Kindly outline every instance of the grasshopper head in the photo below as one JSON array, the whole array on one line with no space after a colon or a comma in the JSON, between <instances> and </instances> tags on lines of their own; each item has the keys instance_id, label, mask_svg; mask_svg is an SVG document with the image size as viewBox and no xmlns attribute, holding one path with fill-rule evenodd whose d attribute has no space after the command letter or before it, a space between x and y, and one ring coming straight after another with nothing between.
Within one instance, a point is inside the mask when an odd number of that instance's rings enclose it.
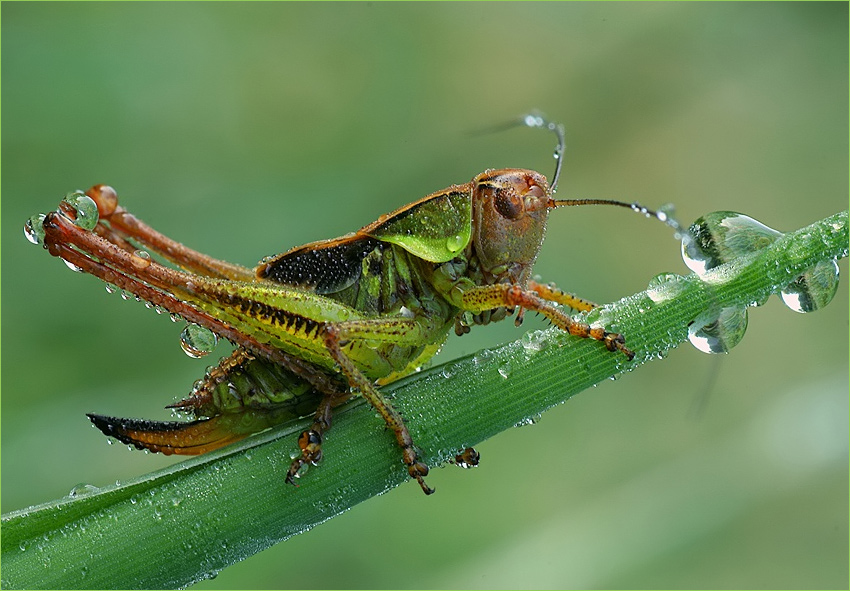
<instances>
[{"instance_id":1,"label":"grasshopper head","mask_svg":"<svg viewBox=\"0 0 850 591\"><path fill-rule=\"evenodd\" d=\"M475 251L482 268L495 283L504 280L525 286L543 240L550 206L550 190L546 178L534 171L517 169L501 169L482 173L473 180L473 242Z\"/></svg>"}]
</instances>

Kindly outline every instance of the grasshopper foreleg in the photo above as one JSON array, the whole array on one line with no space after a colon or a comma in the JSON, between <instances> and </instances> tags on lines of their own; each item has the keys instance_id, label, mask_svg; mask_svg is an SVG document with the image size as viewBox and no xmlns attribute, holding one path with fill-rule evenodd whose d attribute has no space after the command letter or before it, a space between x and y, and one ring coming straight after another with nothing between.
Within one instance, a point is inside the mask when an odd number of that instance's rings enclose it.
<instances>
[{"instance_id":1,"label":"grasshopper foreleg","mask_svg":"<svg viewBox=\"0 0 850 591\"><path fill-rule=\"evenodd\" d=\"M461 302L464 309L473 312L502 307L511 308L517 307L541 313L560 329L572 335L584 338L590 338L603 342L609 351L621 351L631 360L634 356L633 352L625 346L625 341L622 335L606 331L602 328L595 328L583 322L577 321L545 300L537 291L525 290L519 286L508 284L498 284L487 286L476 286L465 289L462 295Z\"/></svg>"},{"instance_id":2,"label":"grasshopper foreleg","mask_svg":"<svg viewBox=\"0 0 850 591\"><path fill-rule=\"evenodd\" d=\"M558 288L553 284L542 284L532 280L528 282L527 290L537 293L542 299L564 305L574 310L586 312L598 307L598 304L592 302L579 297L573 294L565 292Z\"/></svg>"}]
</instances>

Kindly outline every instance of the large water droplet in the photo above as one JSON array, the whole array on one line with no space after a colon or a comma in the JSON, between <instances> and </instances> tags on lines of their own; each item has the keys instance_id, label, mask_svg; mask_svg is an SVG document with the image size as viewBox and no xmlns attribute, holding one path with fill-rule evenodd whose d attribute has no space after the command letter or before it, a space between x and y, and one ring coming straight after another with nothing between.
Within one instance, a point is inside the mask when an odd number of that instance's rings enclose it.
<instances>
[{"instance_id":1,"label":"large water droplet","mask_svg":"<svg viewBox=\"0 0 850 591\"><path fill-rule=\"evenodd\" d=\"M97 205L92 198L79 191L70 193L63 198L60 208L68 207L74 213L74 224L85 230L93 230L97 225L99 218Z\"/></svg>"},{"instance_id":2,"label":"large water droplet","mask_svg":"<svg viewBox=\"0 0 850 591\"><path fill-rule=\"evenodd\" d=\"M36 214L28 219L25 223L24 228L24 235L28 241L34 244L42 244L44 240L45 232L43 227L43 223L45 218L45 214Z\"/></svg>"},{"instance_id":3,"label":"large water droplet","mask_svg":"<svg viewBox=\"0 0 850 591\"><path fill-rule=\"evenodd\" d=\"M73 271L78 273L82 273L84 270L75 264L67 260L63 259L61 259L68 268Z\"/></svg>"},{"instance_id":4,"label":"large water droplet","mask_svg":"<svg viewBox=\"0 0 850 591\"><path fill-rule=\"evenodd\" d=\"M180 336L180 341L183 351L189 356L195 358L200 358L208 354L213 351L217 343L218 339L217 335L210 330L199 325L190 323L185 327Z\"/></svg>"},{"instance_id":5,"label":"large water droplet","mask_svg":"<svg viewBox=\"0 0 850 591\"><path fill-rule=\"evenodd\" d=\"M835 260L821 261L807 271L796 280L781 291L781 298L788 307L797 312L804 313L815 311L824 307L831 301L837 290L839 279L839 268Z\"/></svg>"},{"instance_id":6,"label":"large water droplet","mask_svg":"<svg viewBox=\"0 0 850 591\"><path fill-rule=\"evenodd\" d=\"M151 255L147 251L141 250L136 250L133 254L132 262L133 266L140 270L149 267L151 263Z\"/></svg>"},{"instance_id":7,"label":"large water droplet","mask_svg":"<svg viewBox=\"0 0 850 591\"><path fill-rule=\"evenodd\" d=\"M446 246L449 251L453 253L457 253L461 251L464 247L465 243L462 236L458 235L447 237L446 242Z\"/></svg>"},{"instance_id":8,"label":"large water droplet","mask_svg":"<svg viewBox=\"0 0 850 591\"><path fill-rule=\"evenodd\" d=\"M717 316L707 315L699 318L690 325L688 331L688 338L692 345L704 353L726 353L740 342L746 331L748 321L747 308L729 307L721 309Z\"/></svg>"},{"instance_id":9,"label":"large water droplet","mask_svg":"<svg viewBox=\"0 0 850 591\"><path fill-rule=\"evenodd\" d=\"M81 483L73 487L69 494L70 497L79 497L94 493L99 491L99 488L93 485L85 483Z\"/></svg>"},{"instance_id":10,"label":"large water droplet","mask_svg":"<svg viewBox=\"0 0 850 591\"><path fill-rule=\"evenodd\" d=\"M740 256L763 249L782 236L782 233L768 227L754 219L739 213L728 211L720 211L705 215L691 225L688 236L682 241L682 254L685 264L692 270L700 275L711 269Z\"/></svg>"}]
</instances>

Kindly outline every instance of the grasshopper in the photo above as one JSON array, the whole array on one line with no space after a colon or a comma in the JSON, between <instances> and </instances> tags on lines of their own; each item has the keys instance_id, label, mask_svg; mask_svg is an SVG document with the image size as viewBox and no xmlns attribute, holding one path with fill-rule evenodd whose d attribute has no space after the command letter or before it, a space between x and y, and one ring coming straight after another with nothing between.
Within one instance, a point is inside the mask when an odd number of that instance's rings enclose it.
<instances>
[{"instance_id":1,"label":"grasshopper","mask_svg":"<svg viewBox=\"0 0 850 591\"><path fill-rule=\"evenodd\" d=\"M333 409L358 393L372 405L395 436L407 471L427 495L433 492L424 479L428 471L400 414L382 393L380 387L415 371L435 354L452 330L462 336L473 325L485 325L513 314L518 327L526 310L537 312L568 334L598 340L607 350L633 359L622 335L574 319L556 304L580 311L591 310L595 304L531 279L551 208L595 204L623 206L651 215L655 213L638 206L611 200L554 200L565 145L563 127L529 115L522 124L550 129L557 135L556 168L551 184L538 172L520 169L487 170L461 186L456 184L411 203L344 237L307 244L263 260L253 269L208 257L158 233L119 205L116 190L101 184L63 201L58 210L32 219L26 228L51 254L123 291L236 344L235 350L197 382L189 397L169 406L193 415L191 422L124 419L90 414L89 419L105 434L136 447L166 454L201 454L284 421L313 414L313 424L297 439L301 454L293 460L285 480L290 483L322 458L322 442L331 426ZM476 465L479 456L471 447L458 455L457 465ZM174 266L151 259L150 251Z\"/></svg>"}]
</instances>

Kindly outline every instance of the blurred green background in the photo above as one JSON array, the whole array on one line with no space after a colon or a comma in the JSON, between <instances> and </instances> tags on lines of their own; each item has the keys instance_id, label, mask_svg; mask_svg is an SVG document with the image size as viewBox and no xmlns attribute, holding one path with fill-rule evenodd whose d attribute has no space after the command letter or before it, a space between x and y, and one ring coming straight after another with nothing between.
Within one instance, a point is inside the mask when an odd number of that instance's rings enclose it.
<instances>
[{"instance_id":1,"label":"blurred green background","mask_svg":"<svg viewBox=\"0 0 850 591\"><path fill-rule=\"evenodd\" d=\"M29 215L54 209L63 193L100 182L115 185L125 205L158 229L202 251L246 265L301 243L341 235L432 191L465 181L487 167L528 167L551 175L553 139L546 133L519 129L492 135L471 134L537 107L567 126L568 146L560 196L637 200L651 207L673 201L683 223L713 210L740 210L779 230L796 229L848 206L848 40L846 3L546 3L452 4L4 3L2 7L2 511L59 498L80 482L102 485L140 475L174 461L107 445L82 413L165 418L164 405L186 393L210 361L188 359L177 345L180 326L107 292L94 278L74 274L22 237L22 224ZM227 570L196 588L504 588L846 588L848 577L848 294L846 278L832 306L803 317L774 299L750 313L749 334L729 356L708 357L685 344L668 357L548 412L537 425L509 431L481 445L482 465L476 470L436 469L428 481L439 493L426 499L415 484L408 484ZM544 278L596 301L610 301L643 289L655 273L685 271L669 229L620 210L585 208L554 212L537 270ZM510 323L451 340L441 360L521 336Z\"/></svg>"}]
</instances>

